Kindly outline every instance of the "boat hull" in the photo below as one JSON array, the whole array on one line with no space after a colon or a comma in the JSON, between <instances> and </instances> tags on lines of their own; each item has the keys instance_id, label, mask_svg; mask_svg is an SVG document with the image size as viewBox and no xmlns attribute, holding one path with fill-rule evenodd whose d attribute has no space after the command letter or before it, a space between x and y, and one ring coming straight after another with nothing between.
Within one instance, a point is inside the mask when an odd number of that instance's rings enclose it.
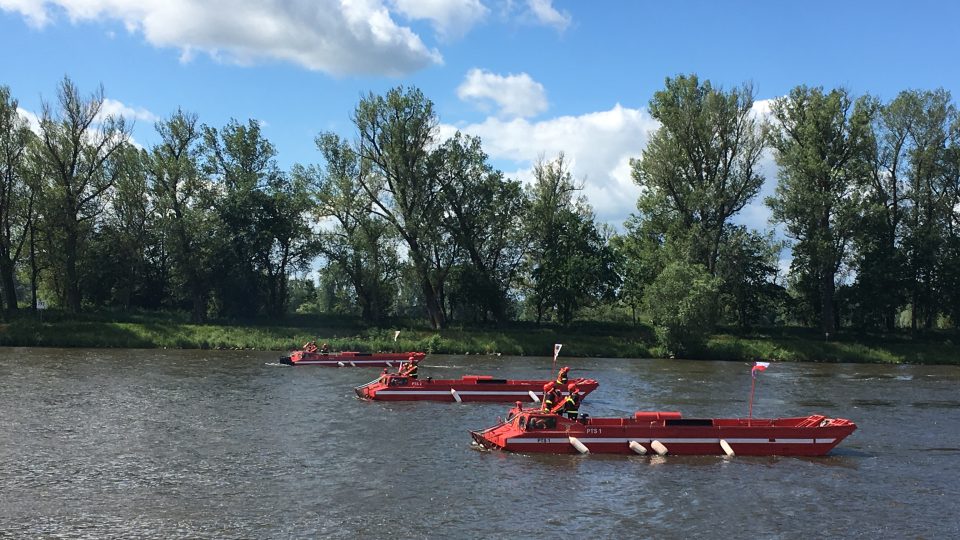
<instances>
[{"instance_id":1,"label":"boat hull","mask_svg":"<svg viewBox=\"0 0 960 540\"><path fill-rule=\"evenodd\" d=\"M517 380L495 379L489 376L465 376L458 380L428 379L417 380L395 375L386 375L365 385L355 388L357 395L362 399L381 401L428 401L451 402L525 402L541 401L543 395L543 386L551 381L545 380ZM599 384L594 379L570 379L570 383L576 383L581 394L585 395L596 389Z\"/></svg>"},{"instance_id":2,"label":"boat hull","mask_svg":"<svg viewBox=\"0 0 960 540\"><path fill-rule=\"evenodd\" d=\"M296 366L345 367L396 367L413 357L415 363L420 361L427 355L422 352L385 353L342 352L325 354L321 353L310 353L303 351L295 351L289 356L280 358L280 363Z\"/></svg>"},{"instance_id":3,"label":"boat hull","mask_svg":"<svg viewBox=\"0 0 960 540\"><path fill-rule=\"evenodd\" d=\"M591 453L635 455L639 453L681 455L726 455L723 443L736 455L749 456L821 456L826 454L857 428L850 420L813 415L805 417L773 419L683 419L679 413L639 413L633 418L590 418L577 421L515 409L508 421L484 430L471 432L474 442L486 448L525 453L582 454L577 443ZM528 429L520 424L535 419L538 425ZM543 429L541 420L550 425Z\"/></svg>"}]
</instances>

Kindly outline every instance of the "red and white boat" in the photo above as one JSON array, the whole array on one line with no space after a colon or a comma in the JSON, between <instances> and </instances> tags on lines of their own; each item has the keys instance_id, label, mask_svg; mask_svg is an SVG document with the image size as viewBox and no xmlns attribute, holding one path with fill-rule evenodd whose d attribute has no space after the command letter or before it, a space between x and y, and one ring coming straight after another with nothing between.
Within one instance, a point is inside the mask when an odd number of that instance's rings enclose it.
<instances>
[{"instance_id":1,"label":"red and white boat","mask_svg":"<svg viewBox=\"0 0 960 540\"><path fill-rule=\"evenodd\" d=\"M525 409L519 404L511 410L507 420L485 430L471 432L474 442L486 448L525 453L575 454L580 453L686 455L819 456L826 454L857 428L851 420L814 415L803 417L770 419L748 418L683 418L680 412L637 412L632 418L598 418L584 417L574 420L533 409Z\"/></svg>"},{"instance_id":2,"label":"red and white boat","mask_svg":"<svg viewBox=\"0 0 960 540\"><path fill-rule=\"evenodd\" d=\"M544 392L544 386L552 381L545 380L518 380L496 379L491 376L466 375L459 379L416 379L400 374L384 374L377 379L354 389L361 399L388 401L435 401L458 402L540 402ZM576 386L583 397L597 388L599 384L595 379L580 378L568 380Z\"/></svg>"},{"instance_id":3,"label":"red and white boat","mask_svg":"<svg viewBox=\"0 0 960 540\"><path fill-rule=\"evenodd\" d=\"M333 367L398 367L401 363L420 362L427 355L423 352L379 353L354 352L348 351L333 353L311 352L298 350L292 352L290 356L279 358L280 363L294 366L303 365L311 365Z\"/></svg>"}]
</instances>

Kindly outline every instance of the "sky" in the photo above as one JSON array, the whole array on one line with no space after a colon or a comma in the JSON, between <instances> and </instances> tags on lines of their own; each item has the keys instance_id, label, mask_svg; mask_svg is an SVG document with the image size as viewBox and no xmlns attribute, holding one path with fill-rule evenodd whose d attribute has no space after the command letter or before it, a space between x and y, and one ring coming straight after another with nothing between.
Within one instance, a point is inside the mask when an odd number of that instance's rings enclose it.
<instances>
[{"instance_id":1,"label":"sky","mask_svg":"<svg viewBox=\"0 0 960 540\"><path fill-rule=\"evenodd\" d=\"M134 120L133 140L147 148L158 140L153 124L180 108L197 114L201 122L218 128L232 119L256 119L277 150L280 167L320 162L313 138L328 130L352 139L356 133L349 118L361 97L402 85L418 87L434 102L443 138L458 130L480 137L493 165L511 177L528 181L534 161L564 153L600 221L618 228L634 210L639 189L631 180L629 160L638 157L658 123L646 112L649 101L667 77L692 73L724 88L752 83L760 115L773 100L798 85L839 87L889 100L902 90L944 88L960 96L960 2L868 1L747 2L743 1L417 0L0 0L0 85L9 86L24 115L38 114L44 102L55 103L57 83L68 75L85 95L104 85L107 111ZM769 153L761 163L768 178L761 193L734 221L762 231L771 228L763 197L774 192L775 166Z\"/></svg>"}]
</instances>

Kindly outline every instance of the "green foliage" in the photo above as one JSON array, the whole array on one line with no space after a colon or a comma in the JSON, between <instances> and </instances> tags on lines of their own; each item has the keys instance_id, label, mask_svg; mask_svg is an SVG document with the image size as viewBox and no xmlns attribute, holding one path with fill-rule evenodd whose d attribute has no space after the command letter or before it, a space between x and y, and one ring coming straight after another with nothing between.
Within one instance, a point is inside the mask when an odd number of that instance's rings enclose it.
<instances>
[{"instance_id":1,"label":"green foliage","mask_svg":"<svg viewBox=\"0 0 960 540\"><path fill-rule=\"evenodd\" d=\"M650 286L646 290L644 302L656 331L659 344L672 354L684 354L700 345L712 329L717 298L720 287L720 280L710 275L706 268L701 265L678 262L674 262L667 265Z\"/></svg>"},{"instance_id":2,"label":"green foliage","mask_svg":"<svg viewBox=\"0 0 960 540\"><path fill-rule=\"evenodd\" d=\"M844 262L857 220L858 192L855 187L870 172L873 140L871 128L875 105L871 99L864 97L854 101L846 90L838 89L825 94L822 89L800 86L793 89L788 96L775 100L772 110L774 120L772 141L780 171L776 194L766 200L772 210L774 219L786 225L788 235L795 240L792 273L805 275L804 282L814 288L815 302L822 332L832 332L835 327L834 298L836 273Z\"/></svg>"},{"instance_id":3,"label":"green foliage","mask_svg":"<svg viewBox=\"0 0 960 540\"><path fill-rule=\"evenodd\" d=\"M616 255L608 245L601 229L596 226L592 210L583 197L575 194L582 189L574 184L563 154L551 162L539 162L534 169L534 183L529 189L531 209L525 224L532 245L528 255L531 281L527 301L534 308L538 323L551 313L562 323L570 323L580 308L605 300L613 300L620 276L616 273Z\"/></svg>"}]
</instances>

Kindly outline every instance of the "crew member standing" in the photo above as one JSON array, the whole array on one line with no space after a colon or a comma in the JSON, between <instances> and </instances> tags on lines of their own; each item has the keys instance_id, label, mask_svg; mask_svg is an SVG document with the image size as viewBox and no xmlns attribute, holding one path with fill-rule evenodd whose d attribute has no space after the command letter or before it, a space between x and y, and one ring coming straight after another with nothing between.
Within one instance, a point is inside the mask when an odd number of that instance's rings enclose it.
<instances>
[{"instance_id":1,"label":"crew member standing","mask_svg":"<svg viewBox=\"0 0 960 540\"><path fill-rule=\"evenodd\" d=\"M561 415L566 414L569 419L576 420L579 415L579 406L582 400L582 397L575 383L570 383L568 386L569 394L565 397L561 403L554 407L553 413L554 412Z\"/></svg>"},{"instance_id":2,"label":"crew member standing","mask_svg":"<svg viewBox=\"0 0 960 540\"><path fill-rule=\"evenodd\" d=\"M414 358L415 357L410 357L408 362L406 366L403 370L403 374L413 379L418 379L418 366Z\"/></svg>"},{"instance_id":3,"label":"crew member standing","mask_svg":"<svg viewBox=\"0 0 960 540\"><path fill-rule=\"evenodd\" d=\"M542 410L549 413L562 397L562 394L553 382L549 382L544 385L544 392L543 397Z\"/></svg>"},{"instance_id":4,"label":"crew member standing","mask_svg":"<svg viewBox=\"0 0 960 540\"><path fill-rule=\"evenodd\" d=\"M570 368L567 366L563 366L559 371L555 383L561 389L567 386L568 382L568 373Z\"/></svg>"}]
</instances>

